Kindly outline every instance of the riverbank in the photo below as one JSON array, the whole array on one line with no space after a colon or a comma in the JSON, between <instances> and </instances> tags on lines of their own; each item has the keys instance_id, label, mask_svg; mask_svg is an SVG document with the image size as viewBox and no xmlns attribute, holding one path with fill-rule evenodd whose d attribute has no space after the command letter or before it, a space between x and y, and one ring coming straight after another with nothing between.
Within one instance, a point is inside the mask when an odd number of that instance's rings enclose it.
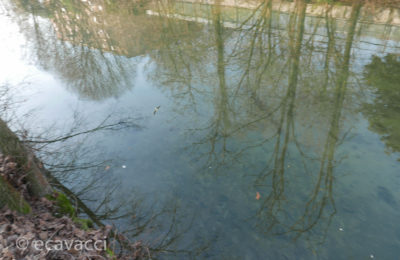
<instances>
[{"instance_id":1,"label":"riverbank","mask_svg":"<svg viewBox=\"0 0 400 260\"><path fill-rule=\"evenodd\" d=\"M71 191L60 183L51 173L47 171L29 148L10 130L5 122L0 119L0 259L151 259L149 249L139 241L132 243L123 235L113 231L111 226L103 224L92 211Z\"/></svg>"},{"instance_id":2,"label":"riverbank","mask_svg":"<svg viewBox=\"0 0 400 260\"><path fill-rule=\"evenodd\" d=\"M88 226L75 220L71 213L66 210L67 204L62 205L57 197L61 196L60 193L54 192L54 194L39 198L32 196L28 189L29 183L26 178L26 174L11 157L0 154L0 174L2 181L8 185L17 192L20 197L20 213L17 212L18 208L14 210L10 210L8 205L4 206L0 212L0 259L41 259L45 258L49 259L68 257L76 259L85 259L93 256L102 258L110 256L111 252L106 245L111 228L110 226L97 229L89 229ZM78 241L86 242L91 240L100 242L97 248L92 247L79 247ZM75 244L72 248L56 247L57 241L70 241ZM50 242L45 246L48 241Z\"/></svg>"},{"instance_id":3,"label":"riverbank","mask_svg":"<svg viewBox=\"0 0 400 260\"><path fill-rule=\"evenodd\" d=\"M57 191L40 198L34 196L28 191L29 183L26 178L26 174L11 157L0 154L0 177L10 188L15 190L20 196L20 207L11 211L7 205L0 210L0 259L115 259L149 259L149 250L139 242L129 245L129 251L117 256L114 252L119 246L117 240L123 240L124 238L112 232L112 227L108 225L95 228L92 220L78 218L76 210L63 193Z\"/></svg>"}]
</instances>

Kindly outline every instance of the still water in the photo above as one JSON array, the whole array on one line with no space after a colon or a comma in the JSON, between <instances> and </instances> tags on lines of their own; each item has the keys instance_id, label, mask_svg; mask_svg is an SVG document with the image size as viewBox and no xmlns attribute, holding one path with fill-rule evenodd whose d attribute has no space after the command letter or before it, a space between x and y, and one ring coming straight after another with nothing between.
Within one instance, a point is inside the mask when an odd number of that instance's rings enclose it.
<instances>
[{"instance_id":1,"label":"still water","mask_svg":"<svg viewBox=\"0 0 400 260\"><path fill-rule=\"evenodd\" d=\"M57 177L78 195L106 223L112 223L133 240L144 240L160 258L261 259L399 259L400 248L400 8L379 6L307 4L301 0L294 2L256 1L108 1L48 0L42 1L2 0L0 11L0 83L3 93L2 118L10 120L9 124L37 149L38 154Z\"/></svg>"}]
</instances>

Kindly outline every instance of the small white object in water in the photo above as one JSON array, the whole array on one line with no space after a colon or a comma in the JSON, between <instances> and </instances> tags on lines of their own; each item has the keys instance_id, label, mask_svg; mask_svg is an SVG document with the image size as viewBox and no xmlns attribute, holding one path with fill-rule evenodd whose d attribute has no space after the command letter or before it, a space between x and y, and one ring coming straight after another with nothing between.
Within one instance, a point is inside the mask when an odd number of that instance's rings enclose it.
<instances>
[{"instance_id":1,"label":"small white object in water","mask_svg":"<svg viewBox=\"0 0 400 260\"><path fill-rule=\"evenodd\" d=\"M127 165L122 165L122 169L123 167L125 170L126 166Z\"/></svg>"},{"instance_id":2,"label":"small white object in water","mask_svg":"<svg viewBox=\"0 0 400 260\"><path fill-rule=\"evenodd\" d=\"M374 258L374 255L372 254L371 253L370 258Z\"/></svg>"},{"instance_id":3,"label":"small white object in water","mask_svg":"<svg viewBox=\"0 0 400 260\"><path fill-rule=\"evenodd\" d=\"M341 227L340 226L339 231L343 231L345 230Z\"/></svg>"},{"instance_id":4,"label":"small white object in water","mask_svg":"<svg viewBox=\"0 0 400 260\"><path fill-rule=\"evenodd\" d=\"M158 106L154 108L153 114L155 115L157 113L160 108L160 106Z\"/></svg>"}]
</instances>

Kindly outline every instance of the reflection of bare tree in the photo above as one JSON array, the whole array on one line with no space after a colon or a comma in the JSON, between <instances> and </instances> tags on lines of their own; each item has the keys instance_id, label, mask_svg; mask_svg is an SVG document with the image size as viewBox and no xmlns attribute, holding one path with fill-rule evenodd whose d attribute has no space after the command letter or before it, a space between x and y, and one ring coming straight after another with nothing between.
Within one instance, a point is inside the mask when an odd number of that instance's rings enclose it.
<instances>
[{"instance_id":1,"label":"reflection of bare tree","mask_svg":"<svg viewBox=\"0 0 400 260\"><path fill-rule=\"evenodd\" d=\"M118 232L133 240L145 240L150 247L152 254L159 253L171 255L179 254L190 255L200 253L203 249L203 245L192 243L185 235L190 226L182 224L184 216L179 216L180 212L173 201L167 201L162 209L157 205L152 205L146 198L140 198L140 194L133 196L134 191L129 190L129 195L118 191L121 184L110 178L112 169L108 170L107 166L113 163L93 141L107 131L122 131L127 128L139 129L138 125L132 121L127 122L118 115L120 120L112 122L114 118L107 118L96 127L90 128L86 120L78 120L68 129L51 129L48 134L36 136L29 136L29 131L21 131L24 135L20 137L35 150L40 157L45 158L43 166L51 170L49 177L54 186L60 189L68 195L83 216L89 217L98 225L112 223L125 232ZM28 37L32 37L35 52L35 58L47 69L55 70L71 84L71 88L78 91L81 96L96 100L119 95L123 81L128 81L131 65L127 58L104 52L103 50L109 51L113 45L107 41L105 46L98 45L103 43L101 35L97 34L99 28L88 22L94 17L86 13L88 6L80 1L72 1L74 9L59 2L52 2L44 9L39 5L24 2L33 22L33 29L23 20L19 21L21 26L28 27L24 31ZM38 16L51 17L53 24L49 24ZM54 39L53 30L53 25L57 29L58 39Z\"/></svg>"},{"instance_id":2,"label":"reflection of bare tree","mask_svg":"<svg viewBox=\"0 0 400 260\"><path fill-rule=\"evenodd\" d=\"M238 43L238 48L248 51L248 57L241 77L238 84L238 88L236 91L237 93L245 81L248 86L251 81L251 72L255 74L255 86L260 86L263 74L265 73L272 61L273 41L274 37L272 35L272 1L266 0L261 2L259 6L255 10L242 24L239 28L243 37L249 42L249 46L241 46ZM252 24L249 28L242 30L248 21L248 20L252 20ZM239 50L235 51L236 56ZM262 52L266 49L267 53ZM247 31L250 36L247 36ZM257 59L257 62L252 61ZM252 97L255 97L254 92ZM267 48L264 47L266 43Z\"/></svg>"},{"instance_id":3,"label":"reflection of bare tree","mask_svg":"<svg viewBox=\"0 0 400 260\"><path fill-rule=\"evenodd\" d=\"M353 5L353 11L342 53L335 34L335 21L326 15L325 20L327 45L317 42L317 29L322 27L319 21L311 28L306 26L306 1L296 1L296 11L289 16L287 35L272 27L271 2L262 2L256 12L250 14L251 18L247 19L235 30L224 27L224 22L222 8L216 4L210 8L212 23L211 32L206 35L214 40L211 51L215 51L216 60L214 74L204 74L204 78L208 77L214 84L212 117L204 128L195 129L193 133L201 133L202 138L194 143L197 154L202 154L205 164L214 168L229 167L230 162L246 160L246 155L259 147L264 147L274 142L270 158L265 159L265 166L257 177L256 184L267 187L263 193L262 205L257 214L258 224L263 231L280 234L290 233L297 237L312 230L316 226L329 227L330 219L335 213L335 206L332 192L336 149L339 144L341 113L346 95L346 86L349 73L350 54L360 5ZM322 135L326 135L317 167L312 155L307 152L307 147L298 136L308 129L305 125L316 123L312 120L301 122L306 115L301 115L298 93L302 94L300 102L313 102L311 97L304 98L304 89L309 83L301 75L312 77L323 75L323 82L315 91L324 94L325 98L320 102L321 95L316 95L317 103L325 106L322 122L327 121L326 129L322 127ZM304 188L295 190L290 185L292 174L287 169L292 151L304 163L304 170L300 170L305 176ZM256 141L247 146L241 146L239 151L232 150L229 146L237 137L258 128L270 134L266 137ZM323 68L322 72L312 70L312 63L316 61L313 57L315 53L324 53ZM180 76L191 78L200 71L181 70ZM246 165L250 169L257 169L257 165ZM238 72L234 75L230 74L233 67ZM304 200L300 202L295 194L302 196ZM235 37L232 42L229 37L234 35L242 38ZM337 66L332 70L332 64ZM231 89L232 84L237 88ZM282 91L284 85L288 86ZM308 39L304 40L306 34Z\"/></svg>"},{"instance_id":4,"label":"reflection of bare tree","mask_svg":"<svg viewBox=\"0 0 400 260\"><path fill-rule=\"evenodd\" d=\"M91 219L95 225L100 226L107 224L115 224L111 237L115 240L116 246L115 250L136 250L137 240L142 240L144 245L150 248L151 255L187 255L194 256L202 253L207 248L207 244L190 243L185 236L186 232L191 228L191 224L184 225L180 222L187 216L181 216L177 205L172 201L167 201L162 208L151 205L139 194L132 196L135 190L129 190L129 195L118 191L121 183L112 180L109 176L112 171L108 165L116 164L110 160L105 160L98 148L90 142L91 138L95 138L99 132L110 131L120 131L126 129L138 129L138 125L134 122L122 121L115 123L108 123L108 117L95 128L79 132L67 132L60 136L50 138L46 135L37 136L33 139L27 140L26 130L19 132L26 134L19 136L30 150L35 150L37 155L44 156L43 164L37 159L37 163L46 175L53 188L62 192L70 198L78 216ZM10 143L10 149L14 143L9 141L9 136L5 135L0 143Z\"/></svg>"},{"instance_id":5,"label":"reflection of bare tree","mask_svg":"<svg viewBox=\"0 0 400 260\"><path fill-rule=\"evenodd\" d=\"M240 113L236 113L235 103L240 97L236 98L229 88L229 78L227 75L227 66L228 60L226 46L227 45L226 38L234 32L224 27L224 20L221 5L217 4L211 7L212 36L215 53L216 60L215 63L215 70L210 78L210 84L214 85L213 94L213 114L206 124L205 128L193 130L195 131L204 132L204 137L200 140L194 143L195 147L207 147L206 151L201 152L199 157L204 159L206 165L210 167L212 165L216 168L226 165L228 157L231 160L234 152L227 146L232 133L230 133L232 126L237 124Z\"/></svg>"},{"instance_id":6,"label":"reflection of bare tree","mask_svg":"<svg viewBox=\"0 0 400 260\"><path fill-rule=\"evenodd\" d=\"M329 80L329 73L331 60L335 50L334 48L335 46L335 34L334 36L335 28L335 20L333 19L329 16L331 8L332 7L328 8L327 7L325 14L325 18L326 32L328 40L324 64L325 80L323 84L322 92L323 94L326 92Z\"/></svg>"},{"instance_id":7,"label":"reflection of bare tree","mask_svg":"<svg viewBox=\"0 0 400 260\"><path fill-rule=\"evenodd\" d=\"M162 47L150 54L154 61L155 71L152 79L161 82L164 89L171 89L176 99L186 102L186 108L196 106L197 99L213 93L211 118L204 129L195 129L204 136L194 143L198 153L203 153L207 166L212 165L221 168L228 165L228 158L233 162L252 149L273 143L272 156L264 160L265 166L257 177L256 181L257 185L267 186L263 194L262 204L257 214L258 223L263 231L278 234L290 233L297 237L312 230L317 225L329 226L330 219L335 213L335 205L332 193L336 150L340 142L340 128L350 69L350 55L360 6L357 2L353 7L350 22L342 52L335 31L335 21L326 15L325 19L327 44L319 47L315 37L319 23L313 28L309 39L305 42L306 28L306 1L300 0L296 2L296 11L290 15L288 25L288 34L278 33L272 27L271 1L262 2L256 12L252 13L251 27L245 22L237 29L225 28L222 7L217 5L211 7L212 26L204 26L176 19L157 18L163 27L161 31ZM314 60L314 55L323 48L323 82L316 91L322 93L325 101L322 105L330 104L326 109L327 129L323 129L322 153L317 163L319 169L314 172L308 171L308 166L316 163L305 150L297 134L307 130L299 127L303 122L299 110L299 103L310 101L313 97L300 100L299 94L308 83L301 77L310 72L311 77L320 76L309 68ZM299 202L291 192L288 183L292 182L290 173L287 169L290 155L294 149L305 165L303 172L312 176L303 178L311 181L305 186L311 189L294 191L303 196L304 201ZM262 138L238 151L229 150L229 143L234 141L240 134L244 135L255 129L269 133L268 138ZM136 234L143 229L144 224L136 226L129 231ZM108 213L103 211L100 215L106 219L114 218ZM158 9L159 13L170 12L169 7ZM243 36L240 40L230 38L233 34ZM85 46L81 46L82 51L94 52ZM232 67L237 69L238 73L232 76ZM210 57L215 57L215 62L207 62ZM207 89L200 84L207 82ZM252 169L257 167L253 165L247 165ZM333 60L336 67L332 70ZM247 104L241 107L236 104ZM193 39L197 37L207 40ZM77 76L78 80L85 76ZM108 54L101 53L104 57Z\"/></svg>"},{"instance_id":8,"label":"reflection of bare tree","mask_svg":"<svg viewBox=\"0 0 400 260\"><path fill-rule=\"evenodd\" d=\"M276 140L273 153L272 165L272 170L262 174L258 178L265 181L267 177L271 178L272 191L264 200L257 215L262 223L266 223L265 230L269 233L277 225L285 225L286 217L282 218L282 212L286 211L281 204L283 200L285 191L285 172L286 164L285 160L287 153L290 138L295 138L294 133L294 110L299 70L299 63L304 31L304 25L306 5L305 1L300 0L296 2L296 6L297 10L290 19L289 26L290 37L294 37L290 39L289 76L288 86L286 94L281 103L280 119L277 127Z\"/></svg>"},{"instance_id":9,"label":"reflection of bare tree","mask_svg":"<svg viewBox=\"0 0 400 260\"><path fill-rule=\"evenodd\" d=\"M179 215L179 208L172 201L165 204L163 208L154 210L155 206L146 207L145 199L136 194L135 198L127 199L127 195L118 193L119 183L115 183L111 184L109 180L98 181L99 174L91 176L92 181L87 184L80 192L76 192L73 184L72 189L63 184L48 171L47 176L51 182L52 186L61 191L68 196L75 206L77 213L92 220L95 225L102 227L108 224L113 224L113 229L111 235L110 248L117 252L127 254L134 254L137 249L137 245L143 245L150 250L146 253L152 256L195 256L204 253L208 246L207 244L201 244L197 241L192 243L186 239L185 234L191 228L191 224L185 226L180 223L186 216ZM106 181L107 185L101 184ZM130 191L131 195L135 191ZM80 170L79 167L75 170Z\"/></svg>"},{"instance_id":10,"label":"reflection of bare tree","mask_svg":"<svg viewBox=\"0 0 400 260\"><path fill-rule=\"evenodd\" d=\"M265 220L267 231L281 234L294 232L296 238L304 233L309 231L317 225L325 215L325 211L330 209L331 213L327 213L327 230L331 219L336 211L332 192L333 186L333 176L335 151L339 143L341 112L343 108L343 104L346 94L347 83L349 72L350 54L359 12L361 6L358 2L353 6L351 22L348 30L342 62L337 66L340 68L336 76L336 86L333 106L330 118L330 123L322 155L320 159L320 168L318 172L316 181L311 193L307 199L304 208L303 213L293 220L288 222L288 218L283 216L286 209L282 208L281 201L285 200L284 195L284 186L285 152L287 148L288 132L294 132L293 128L289 130L287 123L286 130L287 131L283 139L283 147L279 153L279 145L282 138L278 135L274 152L273 170L267 174L272 177L272 191L263 202L263 205L258 213L261 218L262 224ZM298 59L292 60L293 67L291 79L289 81L289 90L291 83L296 83ZM295 45L294 53L300 50L298 46L302 27L298 27L296 39L294 39ZM287 118L292 118L292 106L289 106ZM288 90L288 97L293 97L293 95ZM266 179L265 174L261 178Z\"/></svg>"},{"instance_id":11,"label":"reflection of bare tree","mask_svg":"<svg viewBox=\"0 0 400 260\"><path fill-rule=\"evenodd\" d=\"M16 5L28 11L28 15L33 23L33 27L21 19L20 23L24 28L27 38L33 42L37 61L46 69L56 71L65 82L70 89L78 93L82 97L97 100L118 96L124 91L132 87L130 79L135 71L133 64L124 57L110 54L103 51L118 51L105 30L104 26L99 20L101 16L100 11L101 5L90 5L81 1L70 1L70 6L57 1L49 1L45 7L37 2L17 2ZM40 16L51 17L52 24L40 19ZM52 37L55 31L58 38ZM96 47L98 50L91 49Z\"/></svg>"},{"instance_id":12,"label":"reflection of bare tree","mask_svg":"<svg viewBox=\"0 0 400 260\"><path fill-rule=\"evenodd\" d=\"M149 77L160 85L161 90L170 90L173 94L176 103L186 108L184 109L196 110L197 97L200 93L204 94L205 91L195 85L204 80L195 75L206 73L204 67L208 53L209 44L207 39L202 39L201 34L205 29L203 25L192 22L183 21L178 19L165 18L174 13L174 1L153 1L153 7L160 16L154 18L159 22L161 28L160 33L160 44L159 49L149 54L155 66L154 71Z\"/></svg>"},{"instance_id":13,"label":"reflection of bare tree","mask_svg":"<svg viewBox=\"0 0 400 260\"><path fill-rule=\"evenodd\" d=\"M306 231L316 225L319 219L323 214L324 209L331 207L332 212L329 216L329 221L336 211L332 192L334 162L335 152L339 143L340 125L341 116L343 108L344 100L346 95L348 76L349 76L350 56L355 33L356 26L361 7L360 2L355 2L352 10L350 22L343 55L343 59L337 77L334 102L330 126L327 135L323 153L321 160L320 169L317 181L311 197L307 202L305 210L305 215L313 216L307 220L307 225L303 224L302 229Z\"/></svg>"},{"instance_id":14,"label":"reflection of bare tree","mask_svg":"<svg viewBox=\"0 0 400 260\"><path fill-rule=\"evenodd\" d=\"M227 151L226 143L227 133L230 125L229 112L229 104L226 81L225 60L225 52L223 35L224 29L222 25L221 9L219 5L215 5L212 10L212 13L214 29L214 33L217 56L217 65L218 85L214 100L214 109L215 113L213 118L209 127L209 135L207 138L207 142L209 142L210 151L208 153L208 165L213 164L221 158L222 162L214 164L217 165L223 163L225 155ZM221 148L216 147L217 141L221 140L222 146Z\"/></svg>"},{"instance_id":15,"label":"reflection of bare tree","mask_svg":"<svg viewBox=\"0 0 400 260\"><path fill-rule=\"evenodd\" d=\"M15 116L13 112L18 105L23 102L23 98L17 98L12 94L11 87L10 85L6 83L6 84L0 86L0 118L7 123L11 121L15 121ZM22 83L21 88L22 86L24 83Z\"/></svg>"}]
</instances>

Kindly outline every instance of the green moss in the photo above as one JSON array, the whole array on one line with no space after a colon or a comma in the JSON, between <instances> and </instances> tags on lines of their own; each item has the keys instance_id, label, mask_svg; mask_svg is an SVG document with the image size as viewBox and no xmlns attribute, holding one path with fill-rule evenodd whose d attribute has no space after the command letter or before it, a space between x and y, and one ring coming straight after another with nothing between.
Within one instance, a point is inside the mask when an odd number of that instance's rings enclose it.
<instances>
[{"instance_id":1,"label":"green moss","mask_svg":"<svg viewBox=\"0 0 400 260\"><path fill-rule=\"evenodd\" d=\"M57 209L56 210L55 214L57 217L66 216L67 216L73 219L76 218L76 211L72 204L68 198L65 194L59 192L55 192L55 193L46 197L51 201L55 201Z\"/></svg>"},{"instance_id":2,"label":"green moss","mask_svg":"<svg viewBox=\"0 0 400 260\"><path fill-rule=\"evenodd\" d=\"M84 230L88 230L94 227L94 226L93 222L89 219L75 218L72 220L77 224Z\"/></svg>"},{"instance_id":3,"label":"green moss","mask_svg":"<svg viewBox=\"0 0 400 260\"><path fill-rule=\"evenodd\" d=\"M66 216L70 217L73 221L75 223L79 225L82 229L86 230L90 229L94 227L94 224L92 220L88 219L78 218L77 215L77 211L73 205L68 197L64 194L60 192L55 192L54 194L46 196L49 200L54 201L56 204L56 212L53 214L58 217Z\"/></svg>"},{"instance_id":4,"label":"green moss","mask_svg":"<svg viewBox=\"0 0 400 260\"><path fill-rule=\"evenodd\" d=\"M114 252L110 249L108 248L106 248L106 252L109 258L114 259L116 259L115 256Z\"/></svg>"}]
</instances>

